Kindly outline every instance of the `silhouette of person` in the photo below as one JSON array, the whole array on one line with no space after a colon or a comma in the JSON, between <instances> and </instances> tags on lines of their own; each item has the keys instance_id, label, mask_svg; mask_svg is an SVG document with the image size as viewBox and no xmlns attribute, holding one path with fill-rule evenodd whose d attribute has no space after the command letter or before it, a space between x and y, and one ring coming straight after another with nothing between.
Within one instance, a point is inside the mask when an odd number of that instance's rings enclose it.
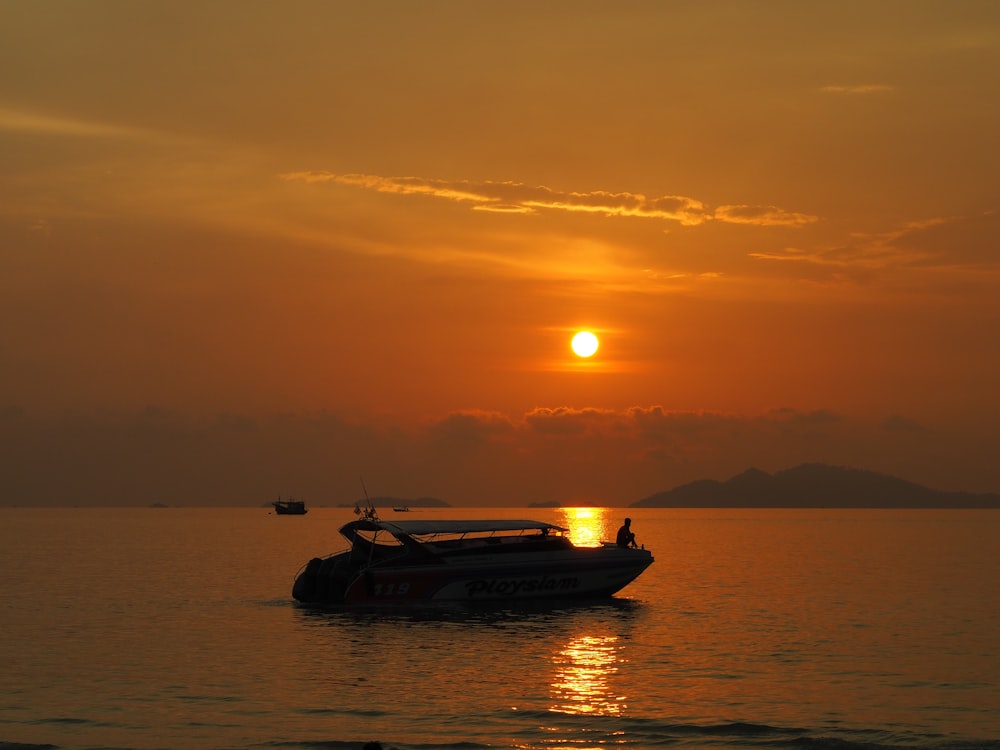
<instances>
[{"instance_id":1,"label":"silhouette of person","mask_svg":"<svg viewBox=\"0 0 1000 750\"><path fill-rule=\"evenodd\" d=\"M623 524L618 531L616 541L618 546L623 547L637 547L635 535L630 529L631 519L626 517Z\"/></svg>"}]
</instances>

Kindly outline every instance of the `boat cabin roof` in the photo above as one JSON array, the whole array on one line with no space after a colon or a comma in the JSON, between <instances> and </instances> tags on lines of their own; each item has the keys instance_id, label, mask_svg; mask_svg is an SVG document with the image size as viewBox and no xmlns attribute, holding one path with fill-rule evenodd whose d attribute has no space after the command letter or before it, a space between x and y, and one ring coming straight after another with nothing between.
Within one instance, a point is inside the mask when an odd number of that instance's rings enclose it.
<instances>
[{"instance_id":1,"label":"boat cabin roof","mask_svg":"<svg viewBox=\"0 0 1000 750\"><path fill-rule=\"evenodd\" d=\"M342 528L342 532L347 533L354 531L386 531L394 535L416 536L442 534L457 534L553 530L565 532L566 528L557 525L531 520L401 520L397 521L361 519L350 522Z\"/></svg>"}]
</instances>

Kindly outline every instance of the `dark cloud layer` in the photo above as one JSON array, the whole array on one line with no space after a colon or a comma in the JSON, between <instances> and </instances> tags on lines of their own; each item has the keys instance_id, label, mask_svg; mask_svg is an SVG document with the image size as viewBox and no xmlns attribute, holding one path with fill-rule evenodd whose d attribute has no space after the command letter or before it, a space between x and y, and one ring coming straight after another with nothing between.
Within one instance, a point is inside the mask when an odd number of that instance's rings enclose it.
<instances>
[{"instance_id":1,"label":"dark cloud layer","mask_svg":"<svg viewBox=\"0 0 1000 750\"><path fill-rule=\"evenodd\" d=\"M982 450L941 449L952 437L941 429L919 427L904 416L892 415L879 424L862 423L830 412L781 409L753 416L671 411L655 406L621 410L538 408L515 419L493 412L454 412L421 429L403 430L387 425L353 423L331 414L255 416L228 414L201 421L152 408L139 413L90 413L41 418L9 406L0 413L0 505L262 505L279 495L297 494L321 506L352 502L362 495L362 478L371 492L404 497L437 496L454 505L518 505L542 501L623 506L653 493L699 478L724 479L752 466L772 471L809 461L858 466L947 489L981 491L997 488L942 483L944 461L962 452L969 467L990 460Z\"/></svg>"}]
</instances>

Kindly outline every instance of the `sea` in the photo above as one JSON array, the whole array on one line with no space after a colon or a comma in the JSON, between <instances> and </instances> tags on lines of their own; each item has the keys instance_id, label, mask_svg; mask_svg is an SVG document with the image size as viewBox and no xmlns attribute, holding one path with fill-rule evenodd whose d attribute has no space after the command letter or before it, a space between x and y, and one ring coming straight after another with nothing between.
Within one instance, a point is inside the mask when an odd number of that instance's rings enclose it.
<instances>
[{"instance_id":1,"label":"sea","mask_svg":"<svg viewBox=\"0 0 1000 750\"><path fill-rule=\"evenodd\" d=\"M312 507L306 516L276 516L267 508L144 508L0 508L0 750L54 748L115 750L304 748L430 750L651 748L852 750L878 748L1000 749L1000 511L974 510L507 508L413 509L406 518L529 518L564 525L580 545L611 539L627 514L639 543L653 552L655 563L614 598L594 601L362 610L298 605L291 597L292 580L308 559L345 547L337 529L355 516L350 508ZM405 517L380 508L382 517Z\"/></svg>"}]
</instances>

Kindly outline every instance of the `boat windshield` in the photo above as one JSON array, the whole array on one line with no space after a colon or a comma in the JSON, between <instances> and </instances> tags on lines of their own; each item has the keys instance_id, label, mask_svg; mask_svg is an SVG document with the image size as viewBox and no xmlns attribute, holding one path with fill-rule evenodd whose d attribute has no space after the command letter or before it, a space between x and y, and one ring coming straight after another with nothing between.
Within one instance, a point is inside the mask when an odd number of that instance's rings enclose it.
<instances>
[{"instance_id":1,"label":"boat windshield","mask_svg":"<svg viewBox=\"0 0 1000 750\"><path fill-rule=\"evenodd\" d=\"M503 549L524 548L521 543L570 544L563 527L531 521L381 521L368 519L352 522L343 528L342 533L350 540L355 551L376 558L385 558L404 548L416 553L421 551L467 549L503 545Z\"/></svg>"},{"instance_id":2,"label":"boat windshield","mask_svg":"<svg viewBox=\"0 0 1000 750\"><path fill-rule=\"evenodd\" d=\"M387 546L400 546L403 544L397 536L385 530L362 530L360 529L355 532L356 538L363 540L369 543Z\"/></svg>"}]
</instances>

